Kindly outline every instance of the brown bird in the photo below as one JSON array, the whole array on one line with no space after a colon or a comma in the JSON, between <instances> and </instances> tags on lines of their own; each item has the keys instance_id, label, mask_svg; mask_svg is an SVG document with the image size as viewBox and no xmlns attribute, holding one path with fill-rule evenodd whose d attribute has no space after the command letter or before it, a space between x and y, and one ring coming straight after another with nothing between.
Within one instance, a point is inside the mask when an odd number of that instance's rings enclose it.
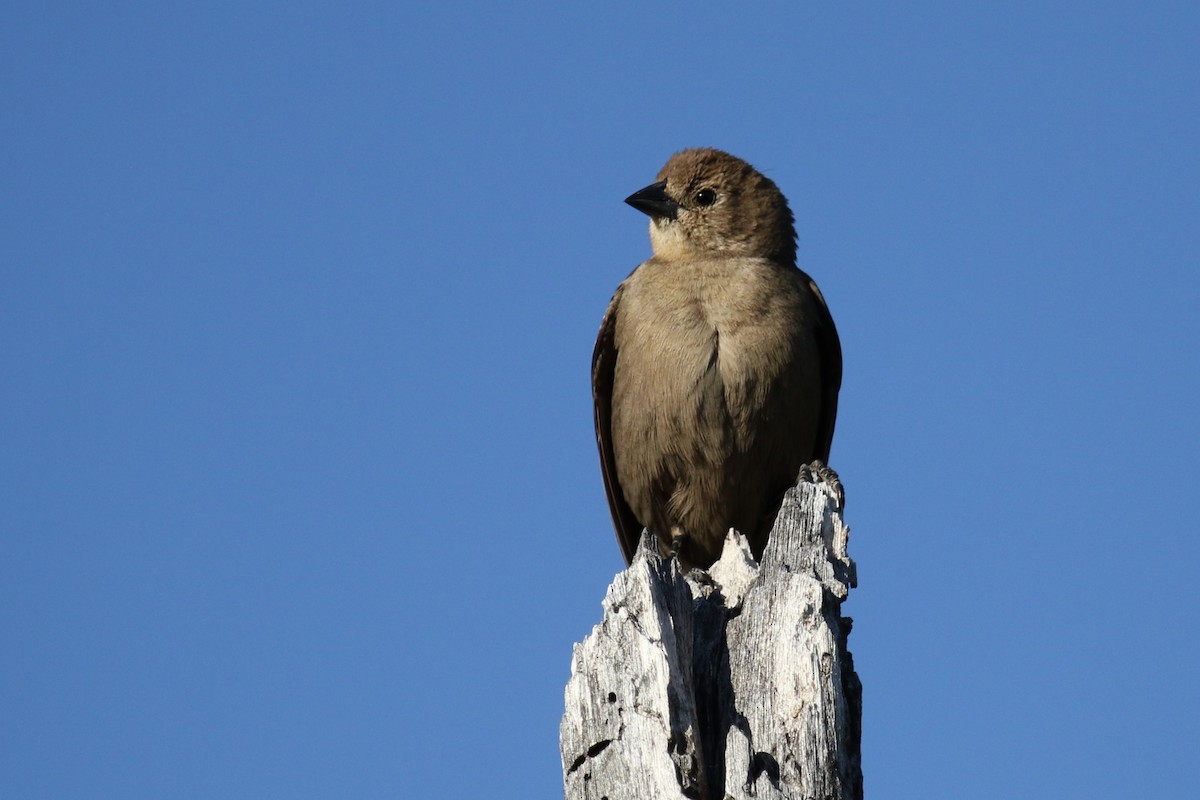
<instances>
[{"instance_id":1,"label":"brown bird","mask_svg":"<svg viewBox=\"0 0 1200 800\"><path fill-rule=\"evenodd\" d=\"M644 526L656 534L664 555L676 553L685 568L708 567L718 558L730 526L746 535L756 556L760 558L783 495L806 469L835 482L837 477L827 467L842 373L841 347L833 321L815 281L796 266L796 241L791 210L776 185L743 160L716 149L687 149L672 156L652 184L626 198L628 204L648 215L653 254L618 287L603 318L593 356L595 423L606 492L624 558L631 563Z\"/></svg>"}]
</instances>

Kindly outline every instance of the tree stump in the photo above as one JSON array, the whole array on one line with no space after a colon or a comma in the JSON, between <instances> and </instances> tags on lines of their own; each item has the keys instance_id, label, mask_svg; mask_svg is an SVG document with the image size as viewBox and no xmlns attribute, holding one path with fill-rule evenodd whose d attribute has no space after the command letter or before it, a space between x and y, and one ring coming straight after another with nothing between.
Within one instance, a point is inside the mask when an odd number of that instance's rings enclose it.
<instances>
[{"instance_id":1,"label":"tree stump","mask_svg":"<svg viewBox=\"0 0 1200 800\"><path fill-rule=\"evenodd\" d=\"M824 484L803 482L787 492L760 563L755 563L745 538L731 529L721 559L707 571L682 575L677 560L661 558L652 535L645 533L632 565L613 580L603 602L604 618L574 650L559 733L567 800L607 800L817 798L824 800L862 800L860 751L861 688L846 644L852 621L840 615L841 604L855 583L855 567L846 550L849 531L842 519L836 493Z\"/></svg>"}]
</instances>

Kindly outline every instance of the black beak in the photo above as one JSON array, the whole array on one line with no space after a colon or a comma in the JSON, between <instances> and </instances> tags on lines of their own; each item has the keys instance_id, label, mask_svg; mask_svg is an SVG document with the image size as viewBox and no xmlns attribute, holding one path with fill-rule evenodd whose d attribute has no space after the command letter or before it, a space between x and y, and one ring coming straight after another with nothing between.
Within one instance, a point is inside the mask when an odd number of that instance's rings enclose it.
<instances>
[{"instance_id":1,"label":"black beak","mask_svg":"<svg viewBox=\"0 0 1200 800\"><path fill-rule=\"evenodd\" d=\"M626 203L638 210L654 218L664 217L674 219L679 207L677 203L665 193L666 181L661 181L650 185L634 193L625 199Z\"/></svg>"}]
</instances>

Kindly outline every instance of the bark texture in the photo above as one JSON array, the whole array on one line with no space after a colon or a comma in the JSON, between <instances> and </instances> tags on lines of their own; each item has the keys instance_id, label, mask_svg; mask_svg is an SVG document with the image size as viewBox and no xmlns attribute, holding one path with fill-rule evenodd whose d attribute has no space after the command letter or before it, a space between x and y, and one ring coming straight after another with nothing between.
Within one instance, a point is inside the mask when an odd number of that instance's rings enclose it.
<instances>
[{"instance_id":1,"label":"bark texture","mask_svg":"<svg viewBox=\"0 0 1200 800\"><path fill-rule=\"evenodd\" d=\"M675 559L662 559L652 536L644 535L633 564L615 578L603 602L604 618L574 651L559 735L567 800L799 798L862 800L860 751L861 688L846 644L852 621L840 615L841 604L855 583L855 569L846 549L849 532L841 517L837 494L824 484L803 482L786 494L760 565L754 561L745 538L731 530L721 558L707 571L683 575Z\"/></svg>"}]
</instances>

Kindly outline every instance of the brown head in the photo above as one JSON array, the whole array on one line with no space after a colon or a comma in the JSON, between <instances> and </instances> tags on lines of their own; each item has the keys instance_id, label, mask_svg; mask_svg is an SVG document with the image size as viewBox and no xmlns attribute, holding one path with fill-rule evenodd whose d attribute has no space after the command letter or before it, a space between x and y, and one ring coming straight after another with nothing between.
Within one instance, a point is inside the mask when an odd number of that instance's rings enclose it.
<instances>
[{"instance_id":1,"label":"brown head","mask_svg":"<svg viewBox=\"0 0 1200 800\"><path fill-rule=\"evenodd\" d=\"M650 235L655 256L666 258L679 258L722 253L739 256L760 257L787 264L795 263L796 245L793 217L786 200L775 184L741 159L716 149L696 148L682 151L671 157L659 173L655 183L631 195L625 202L651 216Z\"/></svg>"}]
</instances>

